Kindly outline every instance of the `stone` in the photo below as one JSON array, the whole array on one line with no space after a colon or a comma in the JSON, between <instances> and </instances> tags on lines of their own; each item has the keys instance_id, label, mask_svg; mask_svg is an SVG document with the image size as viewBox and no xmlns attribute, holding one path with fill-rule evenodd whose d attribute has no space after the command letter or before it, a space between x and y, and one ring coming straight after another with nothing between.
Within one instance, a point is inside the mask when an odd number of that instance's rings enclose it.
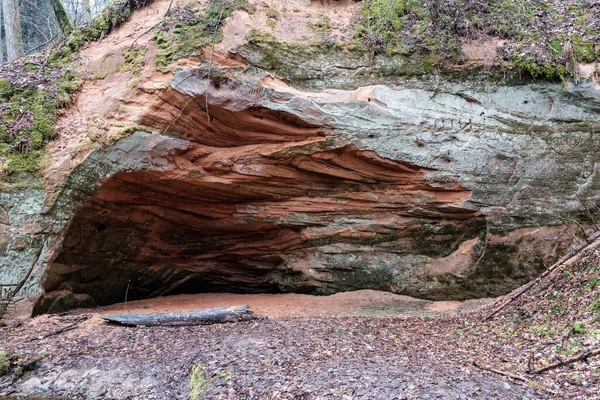
<instances>
[{"instance_id":1,"label":"stone","mask_svg":"<svg viewBox=\"0 0 600 400\"><path fill-rule=\"evenodd\" d=\"M96 302L89 294L75 294L67 290L59 290L50 292L41 297L35 305L33 311L33 316L48 313L58 313L78 308L89 308L96 307Z\"/></svg>"},{"instance_id":2,"label":"stone","mask_svg":"<svg viewBox=\"0 0 600 400\"><path fill-rule=\"evenodd\" d=\"M579 221L590 232L585 203L591 210L600 197L600 136L600 103L596 80L585 77L578 85L555 82L488 79L481 76L381 76L379 67L394 60L372 60L311 53L294 42L281 57L281 71L265 70L266 55L240 38L223 38L232 48L215 47L215 65L184 58L165 74L148 62L133 82L130 74L109 70L105 78L84 83L74 108L65 110L59 122L64 128L54 145L45 187L15 188L0 192L0 315L7 320L76 307L122 302L126 290L131 300L170 294L204 291L332 293L360 289L377 289L429 299L451 300L502 295L535 277L574 243L571 235L558 216ZM125 28L114 31L110 49L91 43L81 55L92 66L101 56L99 49L112 55L131 45ZM157 44L145 36L137 43L155 53ZM93 124L95 142L90 145L88 128ZM285 74L292 69L302 74Z\"/></svg>"}]
</instances>

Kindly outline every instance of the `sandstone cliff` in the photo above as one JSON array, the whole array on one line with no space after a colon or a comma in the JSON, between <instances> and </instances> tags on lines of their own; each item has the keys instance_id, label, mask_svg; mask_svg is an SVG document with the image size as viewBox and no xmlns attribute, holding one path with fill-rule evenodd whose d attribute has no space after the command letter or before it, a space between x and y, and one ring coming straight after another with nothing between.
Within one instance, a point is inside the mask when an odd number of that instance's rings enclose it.
<instances>
[{"instance_id":1,"label":"sandstone cliff","mask_svg":"<svg viewBox=\"0 0 600 400\"><path fill-rule=\"evenodd\" d=\"M500 295L538 275L572 244L573 235L562 221L572 219L589 229L600 195L598 152L600 144L600 87L594 62L566 68L577 75L560 74L534 79L531 68L519 69L519 59L505 71L494 62L510 45L488 33L475 39L459 39L461 59L418 52L352 50L338 44L351 42L362 3L343 1L306 3L277 1L231 3L225 14L211 2L176 2L163 21L170 2L161 0L138 11L106 37L83 45L75 57L85 79L73 101L56 120L57 138L47 144L49 161L40 179L24 184L9 176L0 197L0 280L7 319L29 314L42 294L60 290L74 293L72 305L121 301L128 286L136 299L186 291L224 290L250 292L290 291L323 294L369 287L431 299L459 299ZM210 31L192 22L209 16L217 21ZM211 46L213 31L219 42Z\"/></svg>"}]
</instances>

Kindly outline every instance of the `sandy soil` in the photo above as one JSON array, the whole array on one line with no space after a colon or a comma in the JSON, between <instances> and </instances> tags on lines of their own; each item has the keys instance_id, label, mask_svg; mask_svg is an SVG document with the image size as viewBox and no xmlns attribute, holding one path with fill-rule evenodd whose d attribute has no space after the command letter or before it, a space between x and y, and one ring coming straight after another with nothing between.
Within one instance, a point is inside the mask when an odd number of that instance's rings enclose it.
<instances>
[{"instance_id":1,"label":"sandy soil","mask_svg":"<svg viewBox=\"0 0 600 400\"><path fill-rule=\"evenodd\" d=\"M205 308L225 307L239 305L249 305L252 311L256 314L270 318L276 318L307 316L348 316L406 314L422 314L468 310L489 302L491 299L471 300L463 302L451 301L441 301L435 302L384 292L372 290L362 290L352 292L340 293L329 296L316 296L290 293L282 294L251 294L207 293L188 295L169 296L118 304L91 310L77 310L77 314L92 312L106 314L122 313L123 311L139 313L167 312L172 311L187 311Z\"/></svg>"}]
</instances>

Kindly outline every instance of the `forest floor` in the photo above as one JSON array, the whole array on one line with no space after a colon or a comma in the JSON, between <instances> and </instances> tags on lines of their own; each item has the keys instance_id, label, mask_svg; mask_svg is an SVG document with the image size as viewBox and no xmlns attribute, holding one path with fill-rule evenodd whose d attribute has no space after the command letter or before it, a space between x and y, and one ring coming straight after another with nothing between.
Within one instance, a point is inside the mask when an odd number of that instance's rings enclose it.
<instances>
[{"instance_id":1,"label":"forest floor","mask_svg":"<svg viewBox=\"0 0 600 400\"><path fill-rule=\"evenodd\" d=\"M591 250L546 278L492 319L485 318L494 307L494 299L464 302L432 302L374 291L363 291L320 297L293 294L275 295L244 295L222 294L183 295L127 303L127 312L181 311L200 308L249 304L255 313L267 318L252 321L204 326L128 328L104 322L98 315L123 312L124 304L90 310L77 310L67 315L46 315L0 329L0 347L13 356L13 368L40 354L42 360L13 382L10 374L0 379L0 398L111 399L155 399L190 398L190 386L199 399L581 399L600 399L600 357L596 356L536 374L530 371L600 348L600 250ZM68 331L44 337L82 319ZM483 368L491 368L513 376L508 377Z\"/></svg>"}]
</instances>

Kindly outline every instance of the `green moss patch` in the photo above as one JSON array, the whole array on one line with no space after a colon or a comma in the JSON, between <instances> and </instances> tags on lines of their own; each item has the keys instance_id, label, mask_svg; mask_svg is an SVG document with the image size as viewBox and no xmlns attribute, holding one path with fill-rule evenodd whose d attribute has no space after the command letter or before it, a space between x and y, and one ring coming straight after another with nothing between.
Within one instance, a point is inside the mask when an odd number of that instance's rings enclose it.
<instances>
[{"instance_id":1,"label":"green moss patch","mask_svg":"<svg viewBox=\"0 0 600 400\"><path fill-rule=\"evenodd\" d=\"M122 64L118 66L118 71L125 72L131 71L138 76L145 63L145 56L147 52L147 48L135 46L136 47L128 47L123 50L123 55L125 60Z\"/></svg>"},{"instance_id":2,"label":"green moss patch","mask_svg":"<svg viewBox=\"0 0 600 400\"><path fill-rule=\"evenodd\" d=\"M53 64L45 65L43 60L34 58L18 63L14 63L6 78L0 80L0 102L2 106L0 110L0 158L4 172L8 175L19 172L38 172L43 166L37 162L42 160L41 151L47 142L54 138L56 133L54 127L58 109L70 103L73 94L78 88L83 80L74 68L58 66Z\"/></svg>"},{"instance_id":3,"label":"green moss patch","mask_svg":"<svg viewBox=\"0 0 600 400\"><path fill-rule=\"evenodd\" d=\"M156 64L158 68L165 69L174 59L201 54L204 47L222 41L222 28L226 19L234 10L241 9L253 14L254 10L247 0L210 0L208 6L204 7L196 3L190 4L172 11L155 33L155 37L158 47L156 58Z\"/></svg>"},{"instance_id":4,"label":"green moss patch","mask_svg":"<svg viewBox=\"0 0 600 400\"><path fill-rule=\"evenodd\" d=\"M351 48L356 51L393 54L408 54L423 53L436 54L457 62L463 59L460 42L467 39L478 40L485 36L506 40L506 44L500 49L498 60L501 65L513 67L534 77L554 80L563 79L567 75L577 76L577 62L591 62L600 60L600 5L596 2L545 0L532 1L522 0L457 0L453 1L379 0L363 0L352 39Z\"/></svg>"}]
</instances>

